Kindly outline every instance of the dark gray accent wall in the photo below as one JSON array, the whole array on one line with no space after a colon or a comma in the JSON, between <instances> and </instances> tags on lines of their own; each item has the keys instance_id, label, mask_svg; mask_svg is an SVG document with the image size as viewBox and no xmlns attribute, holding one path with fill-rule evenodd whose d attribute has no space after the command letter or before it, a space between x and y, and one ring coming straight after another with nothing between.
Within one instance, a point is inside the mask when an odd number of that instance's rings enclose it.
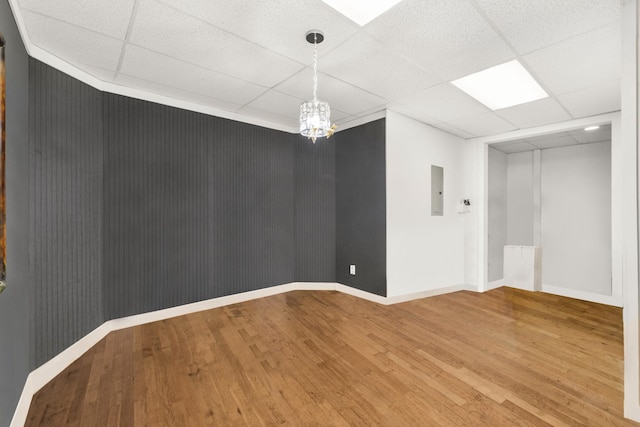
<instances>
[{"instance_id":1,"label":"dark gray accent wall","mask_svg":"<svg viewBox=\"0 0 640 427\"><path fill-rule=\"evenodd\" d=\"M301 280L334 281L335 220L331 214L335 198L333 183L333 147L329 145L306 148L310 143L299 136L105 93L105 314L109 319Z\"/></svg>"},{"instance_id":2,"label":"dark gray accent wall","mask_svg":"<svg viewBox=\"0 0 640 427\"><path fill-rule=\"evenodd\" d=\"M108 319L296 281L335 281L336 245L335 140L312 142L299 136L100 92L26 55L7 2L0 2L0 29L7 40L7 117L8 287L0 299L0 427L8 426L28 373L62 351Z\"/></svg>"},{"instance_id":3,"label":"dark gray accent wall","mask_svg":"<svg viewBox=\"0 0 640 427\"><path fill-rule=\"evenodd\" d=\"M6 57L6 159L7 241L7 288L0 296L0 426L5 427L9 425L27 377L32 368L33 352L33 325L31 321L32 312L33 283L29 268L29 208L28 187L29 183L28 164L28 94L29 90L28 73L28 57L23 45L8 2L3 0L0 4L0 29L6 41L5 53Z\"/></svg>"},{"instance_id":4,"label":"dark gray accent wall","mask_svg":"<svg viewBox=\"0 0 640 427\"><path fill-rule=\"evenodd\" d=\"M32 139L31 179L32 223L36 237L34 243L36 366L47 360L107 319L115 318L295 281L335 281L334 153L332 144L313 144L299 136L110 94L103 94L34 60L31 67Z\"/></svg>"},{"instance_id":5,"label":"dark gray accent wall","mask_svg":"<svg viewBox=\"0 0 640 427\"><path fill-rule=\"evenodd\" d=\"M335 134L336 160L336 282L386 297L386 195L385 172L385 120L381 119L376 121ZM350 264L356 265L356 276L348 274Z\"/></svg>"},{"instance_id":6,"label":"dark gray accent wall","mask_svg":"<svg viewBox=\"0 0 640 427\"><path fill-rule=\"evenodd\" d=\"M32 58L29 65L30 81L30 190L33 269L35 292L35 366L42 364L97 327L104 321L102 309L102 230L103 196L102 101L100 92Z\"/></svg>"},{"instance_id":7,"label":"dark gray accent wall","mask_svg":"<svg viewBox=\"0 0 640 427\"><path fill-rule=\"evenodd\" d=\"M314 144L309 140L297 134L295 144L295 282L335 282L335 139L320 139Z\"/></svg>"}]
</instances>

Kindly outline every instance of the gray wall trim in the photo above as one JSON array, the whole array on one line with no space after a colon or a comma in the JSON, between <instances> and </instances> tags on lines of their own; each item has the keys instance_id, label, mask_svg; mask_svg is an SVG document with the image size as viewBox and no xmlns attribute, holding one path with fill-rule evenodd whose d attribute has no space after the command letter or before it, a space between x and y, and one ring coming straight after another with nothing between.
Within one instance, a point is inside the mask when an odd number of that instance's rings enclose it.
<instances>
[{"instance_id":1,"label":"gray wall trim","mask_svg":"<svg viewBox=\"0 0 640 427\"><path fill-rule=\"evenodd\" d=\"M30 232L29 227L29 152L28 148L29 124L28 102L29 84L28 76L29 60L16 25L8 2L0 0L0 29L6 41L6 140L7 144L6 151L7 245L7 288L0 296L0 427L8 427L27 377L33 366L33 339L34 335L32 318L33 312L32 302L34 294L33 280L29 267L30 262L29 255Z\"/></svg>"}]
</instances>

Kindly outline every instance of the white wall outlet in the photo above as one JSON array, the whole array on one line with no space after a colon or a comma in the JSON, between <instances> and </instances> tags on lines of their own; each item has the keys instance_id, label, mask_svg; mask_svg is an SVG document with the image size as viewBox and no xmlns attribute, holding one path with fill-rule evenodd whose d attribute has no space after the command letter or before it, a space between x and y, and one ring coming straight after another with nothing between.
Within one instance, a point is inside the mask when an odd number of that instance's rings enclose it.
<instances>
[{"instance_id":1,"label":"white wall outlet","mask_svg":"<svg viewBox=\"0 0 640 427\"><path fill-rule=\"evenodd\" d=\"M349 270L351 275L356 275L356 266L354 265L350 265L350 269Z\"/></svg>"}]
</instances>

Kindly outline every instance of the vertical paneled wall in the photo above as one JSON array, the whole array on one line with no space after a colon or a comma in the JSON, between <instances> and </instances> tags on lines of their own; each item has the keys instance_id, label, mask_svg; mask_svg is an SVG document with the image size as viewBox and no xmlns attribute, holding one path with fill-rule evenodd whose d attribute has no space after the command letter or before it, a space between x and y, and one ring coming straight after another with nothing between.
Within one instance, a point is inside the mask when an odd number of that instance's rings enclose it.
<instances>
[{"instance_id":1,"label":"vertical paneled wall","mask_svg":"<svg viewBox=\"0 0 640 427\"><path fill-rule=\"evenodd\" d=\"M295 147L295 266L295 281L306 282L312 281L335 282L335 143L336 139L320 139L314 144L309 140L301 136L296 136Z\"/></svg>"},{"instance_id":2,"label":"vertical paneled wall","mask_svg":"<svg viewBox=\"0 0 640 427\"><path fill-rule=\"evenodd\" d=\"M191 137L203 129L203 121L180 110L118 96L104 94L105 132L104 243L105 269L105 312L108 319L181 304L195 299L208 280L207 222L208 202L206 187L208 174L206 140Z\"/></svg>"},{"instance_id":3,"label":"vertical paneled wall","mask_svg":"<svg viewBox=\"0 0 640 427\"><path fill-rule=\"evenodd\" d=\"M30 119L30 205L32 264L35 288L35 364L40 365L98 326L103 322L102 301L102 222L103 200L102 100L100 92L31 58L29 66L30 89L29 93Z\"/></svg>"},{"instance_id":4,"label":"vertical paneled wall","mask_svg":"<svg viewBox=\"0 0 640 427\"><path fill-rule=\"evenodd\" d=\"M36 366L41 365L106 320L296 281L335 281L335 140L314 143L295 135L97 91L37 61L30 60L30 133L29 198L31 204L32 252L35 289L34 313Z\"/></svg>"},{"instance_id":5,"label":"vertical paneled wall","mask_svg":"<svg viewBox=\"0 0 640 427\"><path fill-rule=\"evenodd\" d=\"M332 145L315 146L299 136L105 93L105 311L108 319L286 283L297 280L334 281L335 236L333 154Z\"/></svg>"},{"instance_id":6,"label":"vertical paneled wall","mask_svg":"<svg viewBox=\"0 0 640 427\"><path fill-rule=\"evenodd\" d=\"M385 120L381 119L364 125L337 133L335 137L336 155L336 278L339 283L380 295L385 296L387 291L386 268L386 192L385 169ZM356 275L349 275L349 267L356 264Z\"/></svg>"}]
</instances>

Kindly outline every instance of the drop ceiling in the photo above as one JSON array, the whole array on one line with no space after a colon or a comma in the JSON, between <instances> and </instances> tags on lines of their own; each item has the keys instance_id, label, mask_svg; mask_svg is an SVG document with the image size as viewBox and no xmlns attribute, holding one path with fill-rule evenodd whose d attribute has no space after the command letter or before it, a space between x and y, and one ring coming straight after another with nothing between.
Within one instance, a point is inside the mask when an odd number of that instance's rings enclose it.
<instances>
[{"instance_id":1,"label":"drop ceiling","mask_svg":"<svg viewBox=\"0 0 640 427\"><path fill-rule=\"evenodd\" d=\"M296 132L300 103L311 98L313 52L303 35L312 28L325 33L325 42L319 45L318 97L331 104L333 121L344 127L384 110L390 109L464 138L478 137L620 110L621 10L620 0L404 0L362 28L319 0L9 0L28 48L33 55L53 65L66 64L77 70L74 75L105 83L104 87L117 93L156 94L176 105L197 110L203 106L220 115ZM517 58L549 94L549 98L494 111L457 89L449 81Z\"/></svg>"},{"instance_id":2,"label":"drop ceiling","mask_svg":"<svg viewBox=\"0 0 640 427\"><path fill-rule=\"evenodd\" d=\"M594 130L587 131L583 129L579 129L532 137L505 142L491 144L491 147L508 154L544 149L558 148L573 145L594 143L611 141L611 124L605 124Z\"/></svg>"}]
</instances>

